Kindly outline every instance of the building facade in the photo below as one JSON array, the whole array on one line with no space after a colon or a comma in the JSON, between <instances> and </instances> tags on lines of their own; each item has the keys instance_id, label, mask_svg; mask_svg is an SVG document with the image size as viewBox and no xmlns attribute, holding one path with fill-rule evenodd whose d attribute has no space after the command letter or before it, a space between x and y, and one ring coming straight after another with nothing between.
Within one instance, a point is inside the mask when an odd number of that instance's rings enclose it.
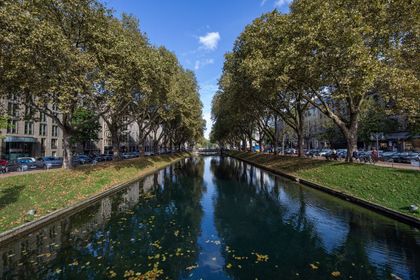
<instances>
[{"instance_id":1,"label":"building facade","mask_svg":"<svg viewBox=\"0 0 420 280\"><path fill-rule=\"evenodd\" d=\"M20 103L16 96L12 95L7 99L2 101L3 107L7 110L8 120L7 127L0 130L0 158L9 160L13 160L19 157L40 157L49 156L64 157L63 134L57 123L51 118L40 112L34 112ZM75 148L75 153L80 154L106 154L112 152L112 144L111 135L104 120L101 117L99 121L101 128L99 132L97 141L92 141L82 144L78 144ZM121 132L120 145L121 152L130 152L139 150L139 126L134 121L124 127ZM144 147L146 152L153 150L153 144L162 130L158 129L155 136L154 132L147 138ZM50 109L59 116L58 110L54 105L50 105Z\"/></svg>"},{"instance_id":2,"label":"building facade","mask_svg":"<svg viewBox=\"0 0 420 280\"><path fill-rule=\"evenodd\" d=\"M20 105L16 97L12 96L2 103L7 107L7 113L9 117L7 127L0 130L1 139L0 142L0 158L11 160L21 157L28 156L36 157L51 156L63 157L63 140L62 133L56 122L52 118L48 117L44 114L37 112L31 112L30 108ZM55 106L51 105L52 110L58 113Z\"/></svg>"}]
</instances>

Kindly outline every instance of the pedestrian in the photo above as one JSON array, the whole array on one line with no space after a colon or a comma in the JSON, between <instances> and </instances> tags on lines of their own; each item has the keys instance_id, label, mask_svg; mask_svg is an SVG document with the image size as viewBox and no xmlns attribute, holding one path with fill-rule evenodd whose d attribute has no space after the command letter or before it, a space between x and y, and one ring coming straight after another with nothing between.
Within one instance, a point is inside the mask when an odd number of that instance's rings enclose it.
<instances>
[{"instance_id":1,"label":"pedestrian","mask_svg":"<svg viewBox=\"0 0 420 280\"><path fill-rule=\"evenodd\" d=\"M373 148L372 152L371 153L371 158L373 163L375 164L378 160L379 155L377 150L375 149L377 148Z\"/></svg>"}]
</instances>

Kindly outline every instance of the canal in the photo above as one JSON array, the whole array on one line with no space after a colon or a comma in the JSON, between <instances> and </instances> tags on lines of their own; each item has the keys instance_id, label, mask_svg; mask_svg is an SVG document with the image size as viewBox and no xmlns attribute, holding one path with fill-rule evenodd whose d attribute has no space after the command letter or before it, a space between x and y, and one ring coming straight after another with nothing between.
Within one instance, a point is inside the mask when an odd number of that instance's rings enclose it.
<instances>
[{"instance_id":1,"label":"canal","mask_svg":"<svg viewBox=\"0 0 420 280\"><path fill-rule=\"evenodd\" d=\"M243 162L230 158L214 156L185 159L129 186L124 190L104 199L80 212L52 223L26 236L3 245L0 249L1 259L0 273L3 279L261 279L420 279L420 234L417 230L357 206L266 172Z\"/></svg>"}]
</instances>

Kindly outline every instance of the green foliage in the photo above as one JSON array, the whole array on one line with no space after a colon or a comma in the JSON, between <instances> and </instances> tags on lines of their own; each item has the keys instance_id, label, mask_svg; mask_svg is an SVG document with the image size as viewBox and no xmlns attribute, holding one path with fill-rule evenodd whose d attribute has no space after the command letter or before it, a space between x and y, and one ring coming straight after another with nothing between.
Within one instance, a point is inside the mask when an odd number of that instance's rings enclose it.
<instances>
[{"instance_id":1,"label":"green foliage","mask_svg":"<svg viewBox=\"0 0 420 280\"><path fill-rule=\"evenodd\" d=\"M72 126L76 128L74 132L71 137L71 142L74 144L81 144L85 143L89 141L94 141L98 140L98 133L100 132L101 128L98 117L91 111L87 110L83 108L78 108L75 112L72 119Z\"/></svg>"},{"instance_id":2,"label":"green foliage","mask_svg":"<svg viewBox=\"0 0 420 280\"><path fill-rule=\"evenodd\" d=\"M41 112L54 119L63 132L65 155L65 166L71 166L71 143L92 137L95 130L90 126L85 135L80 131L80 110L89 111L92 119L103 118L111 135L115 153L119 155L119 142L124 129L129 124L137 120L141 131L157 131L163 127L160 138L169 138L174 144L193 143L199 140L203 133L202 105L199 100L198 89L194 75L181 67L175 55L164 48L151 46L145 34L141 32L137 18L123 14L120 21L98 0L64 1L66 0L26 1L5 0L0 3L0 81L0 97L6 97L11 92L17 94L21 103L32 108L34 112ZM58 106L59 114L54 110L52 105Z\"/></svg>"},{"instance_id":3,"label":"green foliage","mask_svg":"<svg viewBox=\"0 0 420 280\"><path fill-rule=\"evenodd\" d=\"M415 129L420 110L419 58L418 54L419 38L420 6L411 1L395 1L295 0L291 6L291 12L286 15L274 11L254 20L240 35L236 41L232 52L226 55L224 70L221 78L220 89L213 102L213 114L215 122L212 134L214 140L226 142L236 141L245 134L253 134L258 128L256 120L266 110L271 114L279 117L294 130L300 140L303 128L303 116L309 104L319 110L335 124L346 139L348 150L348 160L351 160L352 149L356 147L358 133L365 137L368 131L358 132L360 120L364 118L371 95L379 96L386 108L388 115L395 114L404 116L410 120L411 126ZM243 129L225 129L226 124L235 127L247 126L248 133ZM370 127L375 126L366 119L362 120ZM377 123L383 129L391 124Z\"/></svg>"}]
</instances>

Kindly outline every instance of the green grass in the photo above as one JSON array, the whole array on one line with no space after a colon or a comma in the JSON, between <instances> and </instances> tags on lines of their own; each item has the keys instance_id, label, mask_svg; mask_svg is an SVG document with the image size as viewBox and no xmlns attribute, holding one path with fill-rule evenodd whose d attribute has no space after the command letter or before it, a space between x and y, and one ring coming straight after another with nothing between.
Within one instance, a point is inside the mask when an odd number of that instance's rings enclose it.
<instances>
[{"instance_id":1,"label":"green grass","mask_svg":"<svg viewBox=\"0 0 420 280\"><path fill-rule=\"evenodd\" d=\"M414 217L420 218L420 213L410 213L408 208L412 203L420 207L420 171L391 168L362 164L341 162L282 156L242 152L231 152L234 156L248 160L310 181L366 200Z\"/></svg>"},{"instance_id":2,"label":"green grass","mask_svg":"<svg viewBox=\"0 0 420 280\"><path fill-rule=\"evenodd\" d=\"M0 178L0 232L10 229L32 219L26 214L30 209L35 209L37 218L55 210L71 205L88 197L101 192L117 184L129 181L146 173L164 166L189 154L179 154L177 155L168 155L156 157L149 157L117 162L113 162L92 166L82 166L73 170L67 170L59 169L43 172Z\"/></svg>"}]
</instances>

